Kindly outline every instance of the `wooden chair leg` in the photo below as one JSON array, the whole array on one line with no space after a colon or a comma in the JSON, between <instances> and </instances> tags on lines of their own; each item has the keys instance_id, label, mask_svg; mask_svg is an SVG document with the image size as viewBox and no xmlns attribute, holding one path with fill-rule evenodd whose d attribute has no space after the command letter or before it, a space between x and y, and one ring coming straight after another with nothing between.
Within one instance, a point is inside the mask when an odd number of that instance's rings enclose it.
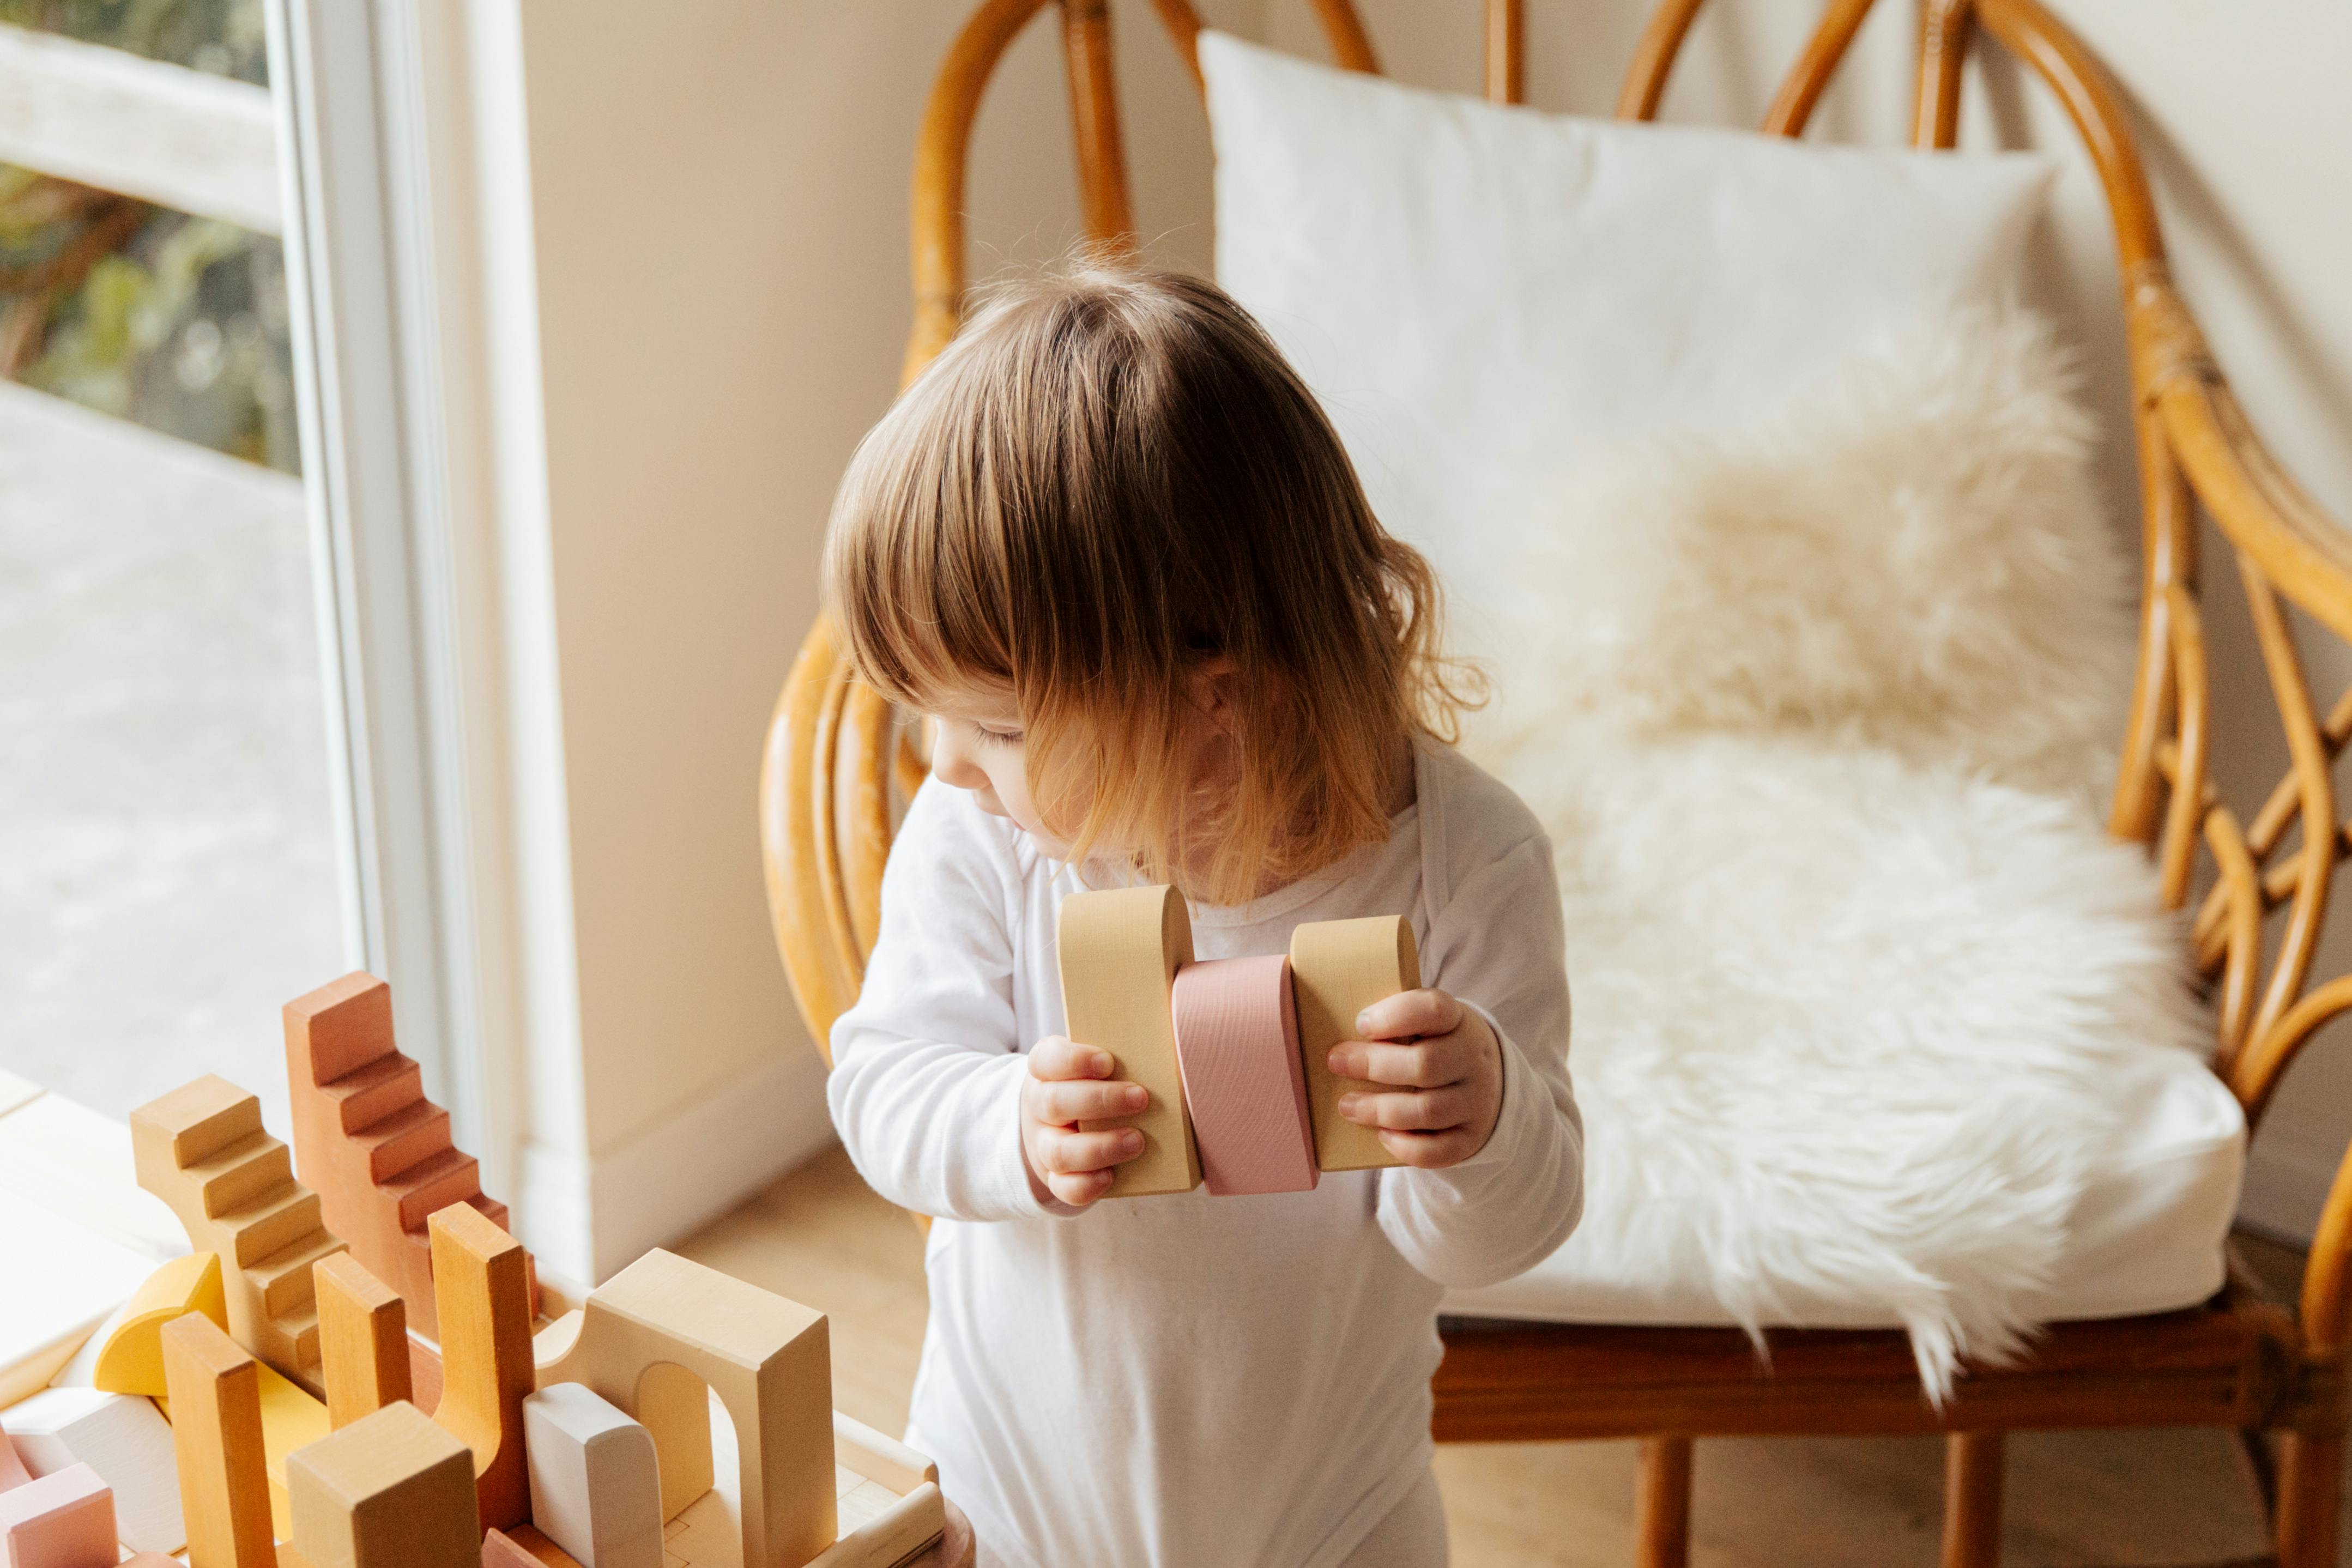
<instances>
[{"instance_id":1,"label":"wooden chair leg","mask_svg":"<svg viewBox=\"0 0 2352 1568\"><path fill-rule=\"evenodd\" d=\"M2342 1433L2314 1434L2288 1432L2280 1446L2276 1530L2278 1568L2336 1568L2345 1438Z\"/></svg>"},{"instance_id":2,"label":"wooden chair leg","mask_svg":"<svg viewBox=\"0 0 2352 1568\"><path fill-rule=\"evenodd\" d=\"M1637 1568L1686 1568L1689 1542L1689 1513L1694 1442L1688 1437L1655 1437L1642 1441L1637 1488Z\"/></svg>"},{"instance_id":3,"label":"wooden chair leg","mask_svg":"<svg viewBox=\"0 0 2352 1568\"><path fill-rule=\"evenodd\" d=\"M2000 1559L2006 1434L1999 1431L1954 1432L1948 1437L1947 1489L1941 1555L1942 1568L1997 1568Z\"/></svg>"}]
</instances>

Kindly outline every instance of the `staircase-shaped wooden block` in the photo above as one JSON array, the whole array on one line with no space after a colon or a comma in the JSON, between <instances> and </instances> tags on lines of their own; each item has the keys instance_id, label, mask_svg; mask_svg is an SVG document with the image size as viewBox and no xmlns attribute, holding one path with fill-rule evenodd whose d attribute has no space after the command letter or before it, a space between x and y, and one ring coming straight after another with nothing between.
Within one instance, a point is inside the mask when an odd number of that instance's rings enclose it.
<instances>
[{"instance_id":1,"label":"staircase-shaped wooden block","mask_svg":"<svg viewBox=\"0 0 2352 1568\"><path fill-rule=\"evenodd\" d=\"M508 1210L481 1192L478 1161L452 1145L449 1113L425 1098L418 1064L395 1049L388 984L363 972L355 972L287 1005L283 1012L295 1148L302 1176L320 1194L325 1221L348 1242L352 1255L405 1300L409 1325L426 1336L438 1336L427 1222L430 1214L463 1201L504 1229Z\"/></svg>"},{"instance_id":2,"label":"staircase-shaped wooden block","mask_svg":"<svg viewBox=\"0 0 2352 1568\"><path fill-rule=\"evenodd\" d=\"M195 1250L215 1252L221 1260L229 1333L259 1358L315 1395L323 1391L312 1266L345 1246L322 1223L320 1197L295 1180L288 1145L265 1132L257 1097L209 1074L137 1109L131 1117L136 1173L141 1186L173 1209Z\"/></svg>"}]
</instances>

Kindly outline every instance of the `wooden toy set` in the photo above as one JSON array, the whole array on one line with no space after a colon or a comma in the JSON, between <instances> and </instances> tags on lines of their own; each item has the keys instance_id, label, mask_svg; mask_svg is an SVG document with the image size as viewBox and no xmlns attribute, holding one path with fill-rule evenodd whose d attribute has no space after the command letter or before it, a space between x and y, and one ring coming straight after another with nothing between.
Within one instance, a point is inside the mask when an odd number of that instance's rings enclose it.
<instances>
[{"instance_id":1,"label":"wooden toy set","mask_svg":"<svg viewBox=\"0 0 2352 1568\"><path fill-rule=\"evenodd\" d=\"M1289 956L1194 962L1185 902L1171 886L1158 885L1075 894L1064 902L1056 923L1068 1038L1111 1053L1119 1076L1148 1088L1153 1103L1140 1114L1087 1124L1087 1128L1135 1126L1146 1136L1144 1153L1117 1169L1109 1197L1188 1192L1203 1182L1218 1196L1313 1189L1321 1174L1397 1165L1372 1130L1339 1117L1337 1103L1344 1092L1378 1087L1332 1074L1326 1060L1334 1045L1355 1037L1355 1019L1363 1008L1421 984L1412 926L1400 916L1304 924L1294 933Z\"/></svg>"},{"instance_id":2,"label":"wooden toy set","mask_svg":"<svg viewBox=\"0 0 2352 1568\"><path fill-rule=\"evenodd\" d=\"M131 1146L139 1184L172 1207L195 1250L156 1270L39 1394L0 1410L0 1568L901 1568L931 1551L947 1525L935 1470L920 1455L832 1411L828 1327L824 1314L665 1251L652 1251L535 1333L538 1290L529 1254L504 1228L505 1210L481 1195L476 1162L450 1145L447 1113L423 1098L416 1065L393 1048L388 988L355 974L285 1009L296 1148L264 1131L257 1099L215 1077L199 1079L132 1113Z\"/></svg>"}]
</instances>

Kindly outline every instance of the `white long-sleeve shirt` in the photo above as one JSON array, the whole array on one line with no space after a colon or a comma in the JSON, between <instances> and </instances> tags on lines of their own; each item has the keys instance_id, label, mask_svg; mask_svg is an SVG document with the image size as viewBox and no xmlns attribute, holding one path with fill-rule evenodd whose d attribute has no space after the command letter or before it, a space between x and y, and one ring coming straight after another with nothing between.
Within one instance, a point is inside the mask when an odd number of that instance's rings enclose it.
<instances>
[{"instance_id":1,"label":"white long-sleeve shirt","mask_svg":"<svg viewBox=\"0 0 2352 1568\"><path fill-rule=\"evenodd\" d=\"M1426 744L1416 750L1416 800L1391 821L1390 836L1323 873L1241 906L1192 908L1194 951L1202 959L1285 953L1296 925L1383 913L1411 918L1424 980L1482 1009L1503 1040L1501 1117L1484 1149L1453 1169L1327 1173L1309 1193L1219 1197L1206 1192L1101 1201L1079 1212L1038 1196L1019 1144L1018 1098L1031 1045L1065 1029L1054 933L1064 897L1132 878L1047 859L1024 831L937 780L923 786L908 814L884 878L881 930L858 1003L835 1024L829 1103L843 1141L866 1181L896 1204L937 1217L927 1249L931 1311L913 1402L909 1437L939 1462L943 1490L969 1512L991 1558L1022 1568L1321 1568L1341 1562L1427 1470L1440 1288L1493 1283L1533 1266L1567 1239L1581 1212L1581 1128L1565 1066L1570 1018L1560 911L1549 841L1517 796L1449 748Z\"/></svg>"}]
</instances>

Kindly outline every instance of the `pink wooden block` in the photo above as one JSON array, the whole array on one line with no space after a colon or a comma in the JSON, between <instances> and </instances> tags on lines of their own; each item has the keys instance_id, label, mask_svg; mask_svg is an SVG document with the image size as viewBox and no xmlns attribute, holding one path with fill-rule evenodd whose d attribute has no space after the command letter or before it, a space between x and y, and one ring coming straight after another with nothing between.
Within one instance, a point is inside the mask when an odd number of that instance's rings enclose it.
<instances>
[{"instance_id":1,"label":"pink wooden block","mask_svg":"<svg viewBox=\"0 0 2352 1568\"><path fill-rule=\"evenodd\" d=\"M1320 1176L1314 1155L1288 960L1277 956L1195 963L1180 969L1171 991L1177 1048L1204 1183L1213 1195L1300 1192L1315 1188Z\"/></svg>"},{"instance_id":2,"label":"pink wooden block","mask_svg":"<svg viewBox=\"0 0 2352 1568\"><path fill-rule=\"evenodd\" d=\"M5 1430L0 1430L0 1493L30 1480L30 1474Z\"/></svg>"},{"instance_id":3,"label":"pink wooden block","mask_svg":"<svg viewBox=\"0 0 2352 1568\"><path fill-rule=\"evenodd\" d=\"M120 1557L111 1491L89 1465L77 1463L0 1493L0 1563L6 1568L114 1568Z\"/></svg>"}]
</instances>

